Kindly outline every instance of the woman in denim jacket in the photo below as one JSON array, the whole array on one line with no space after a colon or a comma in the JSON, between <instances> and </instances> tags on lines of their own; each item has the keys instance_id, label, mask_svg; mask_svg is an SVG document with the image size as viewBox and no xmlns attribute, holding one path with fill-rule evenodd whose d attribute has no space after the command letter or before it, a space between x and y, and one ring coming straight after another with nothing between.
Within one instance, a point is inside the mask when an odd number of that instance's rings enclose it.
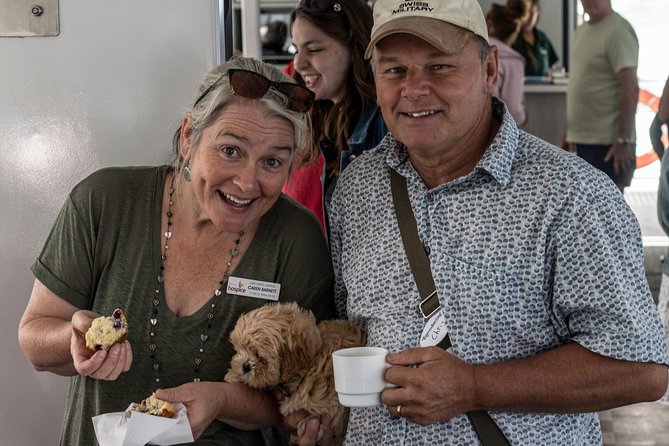
<instances>
[{"instance_id":1,"label":"woman in denim jacket","mask_svg":"<svg viewBox=\"0 0 669 446\"><path fill-rule=\"evenodd\" d=\"M313 145L314 149L308 159L301 160L294 168L284 188L284 192L313 211L327 231L328 202L340 173L361 153L376 146L388 131L376 102L375 87L370 64L363 57L366 46L369 42L373 20L371 9L364 0L302 0L291 14L290 26L293 45L296 50L293 75L316 93L316 102L312 111Z\"/></svg>"}]
</instances>

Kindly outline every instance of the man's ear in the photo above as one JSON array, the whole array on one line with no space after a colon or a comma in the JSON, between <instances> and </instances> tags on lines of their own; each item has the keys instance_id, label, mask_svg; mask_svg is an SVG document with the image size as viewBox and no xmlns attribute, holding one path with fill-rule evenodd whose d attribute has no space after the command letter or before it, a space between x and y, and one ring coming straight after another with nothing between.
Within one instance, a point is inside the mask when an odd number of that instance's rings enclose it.
<instances>
[{"instance_id":1,"label":"man's ear","mask_svg":"<svg viewBox=\"0 0 669 446\"><path fill-rule=\"evenodd\" d=\"M485 88L487 93L491 94L494 92L498 76L498 71L499 55L497 46L493 45L490 45L487 58L483 65L485 80Z\"/></svg>"},{"instance_id":2,"label":"man's ear","mask_svg":"<svg viewBox=\"0 0 669 446\"><path fill-rule=\"evenodd\" d=\"M180 153L183 158L187 158L191 150L190 145L192 133L193 131L191 123L191 118L189 113L186 113L182 121L180 133Z\"/></svg>"}]
</instances>

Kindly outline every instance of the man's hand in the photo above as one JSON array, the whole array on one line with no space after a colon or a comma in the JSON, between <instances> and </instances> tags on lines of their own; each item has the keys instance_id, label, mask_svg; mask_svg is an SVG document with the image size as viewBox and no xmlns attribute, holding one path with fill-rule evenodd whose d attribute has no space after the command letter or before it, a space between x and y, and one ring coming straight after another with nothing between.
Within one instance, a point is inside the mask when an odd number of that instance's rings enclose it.
<instances>
[{"instance_id":1,"label":"man's hand","mask_svg":"<svg viewBox=\"0 0 669 446\"><path fill-rule=\"evenodd\" d=\"M604 162L612 161L613 163L614 173L618 174L622 171L628 170L635 161L634 145L616 142L611 147L604 158Z\"/></svg>"},{"instance_id":2,"label":"man's hand","mask_svg":"<svg viewBox=\"0 0 669 446\"><path fill-rule=\"evenodd\" d=\"M576 152L575 147L575 145L567 141L566 136L566 132L561 139L560 144L560 148L561 148L566 151L571 153L575 153Z\"/></svg>"},{"instance_id":3,"label":"man's hand","mask_svg":"<svg viewBox=\"0 0 669 446\"><path fill-rule=\"evenodd\" d=\"M291 433L290 441L293 446L331 446L333 437L330 417L324 416L320 418L315 416L309 417L307 413L303 411L299 411L284 417L284 429ZM304 419L304 431L300 437L297 426L298 426ZM319 434L322 430L322 435L319 441Z\"/></svg>"},{"instance_id":4,"label":"man's hand","mask_svg":"<svg viewBox=\"0 0 669 446\"><path fill-rule=\"evenodd\" d=\"M112 381L117 379L121 374L129 370L133 360L132 349L130 344L127 340L122 343L116 344L111 347L109 351L101 350L93 352L86 347L85 336L86 331L90 328L92 322L98 315L90 311L82 310L73 314L72 319L72 332L70 346L70 351L76 371L83 376L89 376L96 379Z\"/></svg>"},{"instance_id":5,"label":"man's hand","mask_svg":"<svg viewBox=\"0 0 669 446\"><path fill-rule=\"evenodd\" d=\"M451 418L461 413L475 409L475 385L473 367L466 364L453 355L438 347L428 347L424 348L410 348L398 353L391 353L385 359L392 366L385 372L385 380L400 387L386 389L382 394L382 400L391 415L404 417L413 422L422 425L427 425Z\"/></svg>"},{"instance_id":6,"label":"man's hand","mask_svg":"<svg viewBox=\"0 0 669 446\"><path fill-rule=\"evenodd\" d=\"M282 422L283 428L291 434L290 441L291 445L304 446L313 446L317 445L324 446L330 446L332 437L331 419L327 415L320 418L316 416L311 416L305 411L301 410L283 417ZM286 397L280 392L275 389L274 396L279 403ZM304 432L300 436L298 432L298 427L302 422L304 426ZM318 439L320 430L322 429L323 434L320 440Z\"/></svg>"}]
</instances>

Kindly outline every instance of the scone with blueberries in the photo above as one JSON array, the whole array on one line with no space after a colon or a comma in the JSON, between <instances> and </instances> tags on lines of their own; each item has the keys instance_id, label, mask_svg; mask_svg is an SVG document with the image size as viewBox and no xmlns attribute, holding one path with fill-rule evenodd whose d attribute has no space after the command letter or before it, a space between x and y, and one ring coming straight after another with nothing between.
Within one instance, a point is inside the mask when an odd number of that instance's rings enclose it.
<instances>
[{"instance_id":1,"label":"scone with blueberries","mask_svg":"<svg viewBox=\"0 0 669 446\"><path fill-rule=\"evenodd\" d=\"M111 316L101 316L93 320L91 326L85 335L86 343L86 347L92 351L103 350L109 350L113 345L124 341L128 334L128 323L125 315L122 310L117 308L113 312Z\"/></svg>"},{"instance_id":2,"label":"scone with blueberries","mask_svg":"<svg viewBox=\"0 0 669 446\"><path fill-rule=\"evenodd\" d=\"M174 415L176 411L173 405L166 401L157 398L154 391L148 398L141 401L141 403L133 407L130 411L134 411L162 417L170 418Z\"/></svg>"}]
</instances>

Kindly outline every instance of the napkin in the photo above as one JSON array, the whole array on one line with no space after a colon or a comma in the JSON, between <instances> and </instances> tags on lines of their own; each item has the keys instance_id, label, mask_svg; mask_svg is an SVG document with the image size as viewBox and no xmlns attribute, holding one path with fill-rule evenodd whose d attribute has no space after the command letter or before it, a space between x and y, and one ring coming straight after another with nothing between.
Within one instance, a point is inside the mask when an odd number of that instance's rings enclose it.
<instances>
[{"instance_id":1,"label":"napkin","mask_svg":"<svg viewBox=\"0 0 669 446\"><path fill-rule=\"evenodd\" d=\"M174 404L176 411L175 415L171 418L160 417L134 411L130 411L137 403L132 403L125 412L103 414L92 418L96 436L100 446L143 446L148 443L156 445L169 445L192 442L194 441L185 406L179 403Z\"/></svg>"}]
</instances>

